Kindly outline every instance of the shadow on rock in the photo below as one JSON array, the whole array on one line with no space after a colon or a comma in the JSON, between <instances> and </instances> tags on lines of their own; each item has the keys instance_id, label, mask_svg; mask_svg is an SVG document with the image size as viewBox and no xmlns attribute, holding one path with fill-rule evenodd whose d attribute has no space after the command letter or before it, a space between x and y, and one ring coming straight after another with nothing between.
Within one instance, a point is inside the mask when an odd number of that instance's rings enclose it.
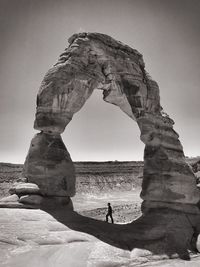
<instances>
[{"instance_id":1,"label":"shadow on rock","mask_svg":"<svg viewBox=\"0 0 200 267\"><path fill-rule=\"evenodd\" d=\"M198 235L200 232L200 215L187 214L169 209L153 209L149 210L136 220L128 224L112 224L83 216L73 210L73 206L72 202L66 206L57 205L57 207L42 207L43 210L48 213L61 223L73 230L83 232L89 234L106 243L112 246L126 250L132 251L133 249L138 248L149 252L150 257L153 255L158 255L161 259L178 257L185 260L190 260L190 252L197 253L198 251L196 246Z\"/></svg>"}]
</instances>

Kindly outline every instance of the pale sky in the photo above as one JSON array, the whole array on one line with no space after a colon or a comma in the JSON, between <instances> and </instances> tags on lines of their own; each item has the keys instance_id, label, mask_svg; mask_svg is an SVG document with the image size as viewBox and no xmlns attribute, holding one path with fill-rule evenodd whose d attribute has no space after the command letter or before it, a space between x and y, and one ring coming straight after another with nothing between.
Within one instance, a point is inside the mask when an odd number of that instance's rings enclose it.
<instances>
[{"instance_id":1,"label":"pale sky","mask_svg":"<svg viewBox=\"0 0 200 267\"><path fill-rule=\"evenodd\" d=\"M200 0L194 0L42 0L0 0L0 93L0 162L23 163L27 154L31 139L37 132L33 127L36 104L36 97L38 89L45 73L56 61L59 55L68 44L67 40L73 33L83 31L105 33L124 43L129 45L143 54L146 65L146 69L158 83L160 88L161 104L165 110L175 122L174 128L179 134L186 156L193 156L200 155L200 17ZM144 146L139 137L140 133L137 124L133 121L116 106L106 103L102 99L102 92L96 90L82 109L75 115L62 136L73 161L142 160Z\"/></svg>"}]
</instances>

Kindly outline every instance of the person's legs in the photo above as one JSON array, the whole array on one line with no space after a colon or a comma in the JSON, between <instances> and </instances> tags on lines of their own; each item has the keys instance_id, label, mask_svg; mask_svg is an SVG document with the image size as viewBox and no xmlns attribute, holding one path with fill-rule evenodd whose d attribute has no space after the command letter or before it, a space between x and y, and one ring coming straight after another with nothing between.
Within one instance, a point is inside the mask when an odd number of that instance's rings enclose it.
<instances>
[{"instance_id":1,"label":"person's legs","mask_svg":"<svg viewBox=\"0 0 200 267\"><path fill-rule=\"evenodd\" d=\"M111 222L114 223L114 221L112 215L113 214L110 214Z\"/></svg>"},{"instance_id":2,"label":"person's legs","mask_svg":"<svg viewBox=\"0 0 200 267\"><path fill-rule=\"evenodd\" d=\"M108 222L108 218L109 214L107 214L106 217L106 222Z\"/></svg>"}]
</instances>

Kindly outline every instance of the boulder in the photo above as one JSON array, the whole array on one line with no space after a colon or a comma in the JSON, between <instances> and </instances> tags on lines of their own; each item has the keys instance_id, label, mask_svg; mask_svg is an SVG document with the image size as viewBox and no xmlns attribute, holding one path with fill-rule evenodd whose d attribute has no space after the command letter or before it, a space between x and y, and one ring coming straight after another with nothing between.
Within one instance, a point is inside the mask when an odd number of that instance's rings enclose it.
<instances>
[{"instance_id":1,"label":"boulder","mask_svg":"<svg viewBox=\"0 0 200 267\"><path fill-rule=\"evenodd\" d=\"M39 205L40 205L43 199L43 197L39 195L24 195L20 197L19 202L23 204Z\"/></svg>"},{"instance_id":2,"label":"boulder","mask_svg":"<svg viewBox=\"0 0 200 267\"><path fill-rule=\"evenodd\" d=\"M12 194L22 195L29 194L40 194L40 190L37 184L33 183L16 183L9 189L9 193Z\"/></svg>"},{"instance_id":3,"label":"boulder","mask_svg":"<svg viewBox=\"0 0 200 267\"><path fill-rule=\"evenodd\" d=\"M0 208L9 208L11 209L13 208L22 209L20 208L24 209L28 208L29 209L35 209L36 207L37 206L33 203L20 203L20 197L16 194L11 194L13 195L0 199Z\"/></svg>"}]
</instances>

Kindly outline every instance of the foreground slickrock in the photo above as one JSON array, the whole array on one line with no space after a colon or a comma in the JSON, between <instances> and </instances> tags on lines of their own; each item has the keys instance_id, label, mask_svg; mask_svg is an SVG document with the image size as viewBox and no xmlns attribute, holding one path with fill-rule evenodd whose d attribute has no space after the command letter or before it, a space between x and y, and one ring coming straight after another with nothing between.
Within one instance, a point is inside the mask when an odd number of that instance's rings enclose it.
<instances>
[{"instance_id":1,"label":"foreground slickrock","mask_svg":"<svg viewBox=\"0 0 200 267\"><path fill-rule=\"evenodd\" d=\"M198 267L200 262L200 257L196 254L192 254L190 260L185 264L182 259L177 259L178 254L182 258L186 257L185 252L181 246L177 251L176 244L177 242L181 243L187 235L180 232L173 231L174 225L169 223L176 218L179 223L182 221L181 225L185 227L186 231L190 231L187 219L183 213L166 211L162 218L156 211L149 213L145 228L141 228L143 217L137 221L126 225L115 225L82 216L75 212L66 208L64 210L57 207L57 210L23 209L0 209L0 251L1 267L47 267L51 266L56 267L124 267L142 266L177 267L187 266L188 267ZM163 239L170 239L170 246L164 247ZM166 222L170 232L165 228ZM200 243L197 244L200 250Z\"/></svg>"},{"instance_id":2,"label":"foreground slickrock","mask_svg":"<svg viewBox=\"0 0 200 267\"><path fill-rule=\"evenodd\" d=\"M75 193L75 174L72 160L61 138L63 132L75 113L79 111L91 95L94 89L103 90L103 101L116 105L132 119L137 123L141 132L141 141L145 143L144 160L144 167L141 197L143 201L142 206L142 216L136 221L129 225L122 227L114 226L107 231L112 235L111 240L100 231L98 238L104 236L103 241L126 250L132 251L136 248L149 251L153 255L165 255L170 258L175 254L187 261L190 257L190 251L197 252L197 240L200 229L200 213L197 205L200 200L200 192L196 185L196 178L191 168L186 162L179 136L173 129L174 122L163 110L160 104L159 89L158 85L149 75L146 70L142 55L136 50L115 40L107 35L95 33L80 33L72 36L69 40L69 45L61 55L55 65L48 71L43 80L37 96L37 107L34 128L40 131L33 139L24 166L24 175L28 183L36 184L40 190L38 194L30 194L25 190L22 195L17 193L12 199L11 207L22 208L20 212L26 213L23 208L38 208L46 211L51 208L50 214L55 214L54 218L66 225L66 219L62 213L69 219L74 217L74 213L66 213L65 209L59 210L60 205L67 208L71 198ZM85 221L80 220L76 230L87 231L84 225ZM92 224L92 235L97 236L98 228ZM104 250L100 249L96 251L104 256ZM76 253L70 254L69 259L76 257ZM95 264L87 266L110 266ZM116 240L116 229L120 232ZM109 258L113 256L111 248ZM6 207L5 200L1 207ZM74 245L75 252L79 246ZM17 203L12 202L18 197ZM73 223L69 225L74 227Z\"/></svg>"}]
</instances>

